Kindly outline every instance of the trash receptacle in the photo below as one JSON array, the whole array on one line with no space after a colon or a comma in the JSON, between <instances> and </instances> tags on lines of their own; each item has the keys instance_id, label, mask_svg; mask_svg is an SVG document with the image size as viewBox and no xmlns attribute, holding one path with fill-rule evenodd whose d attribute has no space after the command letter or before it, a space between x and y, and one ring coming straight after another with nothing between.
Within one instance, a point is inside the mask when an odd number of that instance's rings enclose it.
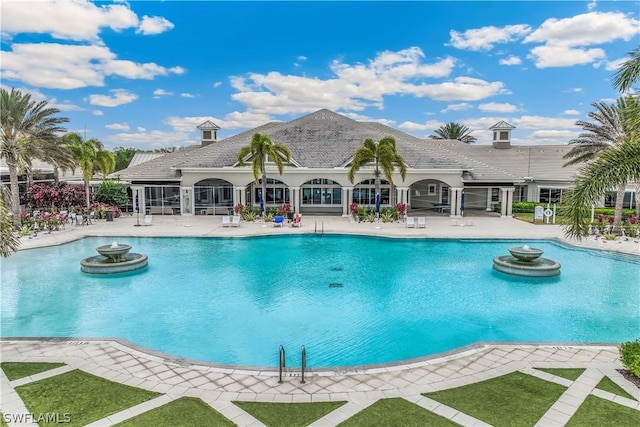
<instances>
[{"instance_id":1,"label":"trash receptacle","mask_svg":"<svg viewBox=\"0 0 640 427\"><path fill-rule=\"evenodd\" d=\"M106 221L113 221L113 211L107 210L106 213Z\"/></svg>"}]
</instances>

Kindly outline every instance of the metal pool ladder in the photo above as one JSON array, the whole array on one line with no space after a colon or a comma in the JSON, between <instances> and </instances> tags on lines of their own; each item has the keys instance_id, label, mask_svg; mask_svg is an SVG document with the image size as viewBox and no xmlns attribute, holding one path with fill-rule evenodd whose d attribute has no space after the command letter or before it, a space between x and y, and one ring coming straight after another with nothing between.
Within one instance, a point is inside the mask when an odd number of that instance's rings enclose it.
<instances>
[{"instance_id":1,"label":"metal pool ladder","mask_svg":"<svg viewBox=\"0 0 640 427\"><path fill-rule=\"evenodd\" d=\"M319 230L318 227L317 221L315 221L314 234L318 234L322 235L324 232L324 224L322 220L321 222L321 227Z\"/></svg>"},{"instance_id":2,"label":"metal pool ladder","mask_svg":"<svg viewBox=\"0 0 640 427\"><path fill-rule=\"evenodd\" d=\"M281 344L279 347L279 379L278 383L283 383L283 375L284 369L286 365L286 356L284 347ZM306 363L306 352L305 347L303 344L301 347L301 382L302 384L306 383L305 379Z\"/></svg>"}]
</instances>

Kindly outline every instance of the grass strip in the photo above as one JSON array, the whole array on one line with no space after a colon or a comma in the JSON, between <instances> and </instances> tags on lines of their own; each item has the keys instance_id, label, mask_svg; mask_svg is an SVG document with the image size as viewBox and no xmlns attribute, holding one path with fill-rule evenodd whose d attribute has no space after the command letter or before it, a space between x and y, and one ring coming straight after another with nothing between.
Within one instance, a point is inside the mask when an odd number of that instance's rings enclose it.
<instances>
[{"instance_id":1,"label":"grass strip","mask_svg":"<svg viewBox=\"0 0 640 427\"><path fill-rule=\"evenodd\" d=\"M17 362L1 362L0 367L4 372L10 381L12 381L60 367L66 365L63 363L51 363L39 362L35 363Z\"/></svg>"},{"instance_id":2,"label":"grass strip","mask_svg":"<svg viewBox=\"0 0 640 427\"><path fill-rule=\"evenodd\" d=\"M84 425L156 397L160 394L113 382L87 373L79 370L75 370L63 374L16 387L16 391L20 396L31 413L38 414L56 413L61 415L68 414L70 419L64 426L71 427ZM44 422L39 425L55 425L55 422L49 423Z\"/></svg>"},{"instance_id":3,"label":"grass strip","mask_svg":"<svg viewBox=\"0 0 640 427\"><path fill-rule=\"evenodd\" d=\"M386 426L419 427L427 426L432 427L444 427L457 426L459 425L439 415L433 413L413 403L401 398L388 398L386 399L381 399L345 421L339 424L340 427L360 427L369 426L373 427Z\"/></svg>"},{"instance_id":4,"label":"grass strip","mask_svg":"<svg viewBox=\"0 0 640 427\"><path fill-rule=\"evenodd\" d=\"M233 403L269 427L302 427L310 424L341 406L347 402L342 401L334 402L298 403L275 403L234 401Z\"/></svg>"},{"instance_id":5,"label":"grass strip","mask_svg":"<svg viewBox=\"0 0 640 427\"><path fill-rule=\"evenodd\" d=\"M599 389L605 391L633 400L638 400L636 399L608 377L606 376L601 379L601 381L595 387Z\"/></svg>"},{"instance_id":6,"label":"grass strip","mask_svg":"<svg viewBox=\"0 0 640 427\"><path fill-rule=\"evenodd\" d=\"M574 381L584 372L585 368L534 368L537 370L541 371L557 376L573 381Z\"/></svg>"},{"instance_id":7,"label":"grass strip","mask_svg":"<svg viewBox=\"0 0 640 427\"><path fill-rule=\"evenodd\" d=\"M8 427L8 426L4 419L4 416L1 412L0 415L0 427Z\"/></svg>"},{"instance_id":8,"label":"grass strip","mask_svg":"<svg viewBox=\"0 0 640 427\"><path fill-rule=\"evenodd\" d=\"M497 427L506 426L514 427L519 426L531 426L535 424L562 394L566 389L566 387L518 372L510 374L457 388L424 394L424 396L445 404L466 414L484 421Z\"/></svg>"},{"instance_id":9,"label":"grass strip","mask_svg":"<svg viewBox=\"0 0 640 427\"><path fill-rule=\"evenodd\" d=\"M212 408L200 399L191 397L183 397L115 425L121 427L146 427L150 426L159 427L220 426L236 426L234 423Z\"/></svg>"},{"instance_id":10,"label":"grass strip","mask_svg":"<svg viewBox=\"0 0 640 427\"><path fill-rule=\"evenodd\" d=\"M640 411L632 409L593 395L589 395L566 425L566 427L582 427L605 426L628 427L636 427L640 425Z\"/></svg>"}]
</instances>

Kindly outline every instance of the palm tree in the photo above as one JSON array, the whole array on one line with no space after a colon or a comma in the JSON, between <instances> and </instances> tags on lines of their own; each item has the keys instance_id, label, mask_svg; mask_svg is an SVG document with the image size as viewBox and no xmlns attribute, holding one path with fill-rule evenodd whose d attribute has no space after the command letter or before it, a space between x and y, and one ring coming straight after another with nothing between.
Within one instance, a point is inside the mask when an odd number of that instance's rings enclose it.
<instances>
[{"instance_id":1,"label":"palm tree","mask_svg":"<svg viewBox=\"0 0 640 427\"><path fill-rule=\"evenodd\" d=\"M9 91L3 88L0 91L0 136L1 140L0 157L5 158L9 172L11 191L11 211L13 225L17 230L20 226L20 198L18 182L18 167L22 165L31 166L32 160L38 159L60 167L70 166L72 162L71 154L63 146L59 134L65 131L61 124L67 122L67 118L55 116L61 111L56 108L50 107L46 101L36 101L32 99L30 94L13 89Z\"/></svg>"},{"instance_id":2,"label":"palm tree","mask_svg":"<svg viewBox=\"0 0 640 427\"><path fill-rule=\"evenodd\" d=\"M99 170L102 174L104 178L115 170L115 155L112 153L103 149L103 145L99 140L95 139L84 140L78 133L68 133L63 138L67 147L72 154L74 159L74 165L72 169L79 167L82 171L86 195L86 207L90 208L90 182L95 172Z\"/></svg>"},{"instance_id":3,"label":"palm tree","mask_svg":"<svg viewBox=\"0 0 640 427\"><path fill-rule=\"evenodd\" d=\"M564 201L563 214L569 221L565 228L565 234L569 237L580 239L588 234L589 228L588 219L590 206L596 203L603 193L613 186L625 185L630 180L640 181L640 140L636 134L632 137L604 151L597 157L582 168L573 188L567 195Z\"/></svg>"},{"instance_id":4,"label":"palm tree","mask_svg":"<svg viewBox=\"0 0 640 427\"><path fill-rule=\"evenodd\" d=\"M476 138L470 134L472 131L465 125L453 122L448 123L448 124L441 126L434 131L436 135L431 135L427 138L432 139L442 139L459 140L463 142L468 144L476 142Z\"/></svg>"},{"instance_id":5,"label":"palm tree","mask_svg":"<svg viewBox=\"0 0 640 427\"><path fill-rule=\"evenodd\" d=\"M250 155L253 174L256 185L261 180L263 203L266 203L266 190L267 184L266 165L267 161L271 161L277 166L279 174L283 174L284 165L283 158L287 163L291 161L290 150L284 145L279 143L273 142L269 136L257 133L253 135L250 145L240 148L237 154L237 160L242 167L246 158Z\"/></svg>"},{"instance_id":6,"label":"palm tree","mask_svg":"<svg viewBox=\"0 0 640 427\"><path fill-rule=\"evenodd\" d=\"M622 92L626 92L630 90L634 84L640 82L640 46L628 53L629 59L622 63L620 67L614 76L614 87ZM630 125L637 129L640 128L640 105L638 91L636 91L635 100L636 98L636 108L629 113ZM636 203L636 214L640 216L640 181L636 181L635 197Z\"/></svg>"},{"instance_id":7,"label":"palm tree","mask_svg":"<svg viewBox=\"0 0 640 427\"><path fill-rule=\"evenodd\" d=\"M13 222L9 213L11 205L10 201L11 195L6 186L2 185L0 188L0 257L8 257L19 248L20 242L18 235L14 228Z\"/></svg>"},{"instance_id":8,"label":"palm tree","mask_svg":"<svg viewBox=\"0 0 640 427\"><path fill-rule=\"evenodd\" d=\"M378 142L374 142L371 138L364 140L364 145L355 151L348 174L348 178L352 184L355 177L355 173L364 166L371 163L374 163L374 175L375 195L380 194L380 177L382 173L393 187L393 174L396 166L398 167L401 176L404 181L407 171L407 164L403 157L396 152L396 140L391 137L385 137Z\"/></svg>"},{"instance_id":9,"label":"palm tree","mask_svg":"<svg viewBox=\"0 0 640 427\"><path fill-rule=\"evenodd\" d=\"M601 153L618 145L631 138L632 133L629 129L627 115L630 110L635 107L635 103L631 97L624 98L620 97L615 104L608 104L604 102L593 103L594 110L587 115L594 122L577 121L576 125L582 127L585 132L568 143L576 145L562 158L570 159L564 166L590 162L597 158ZM619 232L622 218L622 213L626 182L618 184L613 229Z\"/></svg>"},{"instance_id":10,"label":"palm tree","mask_svg":"<svg viewBox=\"0 0 640 427\"><path fill-rule=\"evenodd\" d=\"M622 63L620 67L614 75L614 79L613 83L615 88L622 92L628 91L636 83L640 80L640 46L635 48L635 49L628 53L629 59Z\"/></svg>"}]
</instances>

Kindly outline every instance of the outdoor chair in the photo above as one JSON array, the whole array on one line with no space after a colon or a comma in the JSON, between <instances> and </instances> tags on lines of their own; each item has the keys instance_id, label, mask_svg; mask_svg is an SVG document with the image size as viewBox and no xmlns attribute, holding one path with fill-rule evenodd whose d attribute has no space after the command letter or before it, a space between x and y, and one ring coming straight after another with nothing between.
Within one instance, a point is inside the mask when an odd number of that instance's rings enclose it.
<instances>
[{"instance_id":1,"label":"outdoor chair","mask_svg":"<svg viewBox=\"0 0 640 427\"><path fill-rule=\"evenodd\" d=\"M426 228L426 217L417 217L417 228Z\"/></svg>"},{"instance_id":2,"label":"outdoor chair","mask_svg":"<svg viewBox=\"0 0 640 427\"><path fill-rule=\"evenodd\" d=\"M413 217L406 217L406 227L409 228L415 228L415 218Z\"/></svg>"},{"instance_id":3,"label":"outdoor chair","mask_svg":"<svg viewBox=\"0 0 640 427\"><path fill-rule=\"evenodd\" d=\"M236 227L240 227L241 217L240 215L233 215L232 218L231 226Z\"/></svg>"},{"instance_id":4,"label":"outdoor chair","mask_svg":"<svg viewBox=\"0 0 640 427\"><path fill-rule=\"evenodd\" d=\"M144 225L147 226L151 226L152 224L152 220L153 216L149 214L150 215L145 215L144 220Z\"/></svg>"},{"instance_id":5,"label":"outdoor chair","mask_svg":"<svg viewBox=\"0 0 640 427\"><path fill-rule=\"evenodd\" d=\"M292 227L301 227L301 223L302 215L300 214L295 214L293 217L291 224Z\"/></svg>"},{"instance_id":6,"label":"outdoor chair","mask_svg":"<svg viewBox=\"0 0 640 427\"><path fill-rule=\"evenodd\" d=\"M284 217L282 216L276 216L273 221L273 226L275 227L277 226L282 227L284 222Z\"/></svg>"},{"instance_id":7,"label":"outdoor chair","mask_svg":"<svg viewBox=\"0 0 640 427\"><path fill-rule=\"evenodd\" d=\"M227 215L226 215L222 217L222 227L230 227L231 225L231 217Z\"/></svg>"}]
</instances>

